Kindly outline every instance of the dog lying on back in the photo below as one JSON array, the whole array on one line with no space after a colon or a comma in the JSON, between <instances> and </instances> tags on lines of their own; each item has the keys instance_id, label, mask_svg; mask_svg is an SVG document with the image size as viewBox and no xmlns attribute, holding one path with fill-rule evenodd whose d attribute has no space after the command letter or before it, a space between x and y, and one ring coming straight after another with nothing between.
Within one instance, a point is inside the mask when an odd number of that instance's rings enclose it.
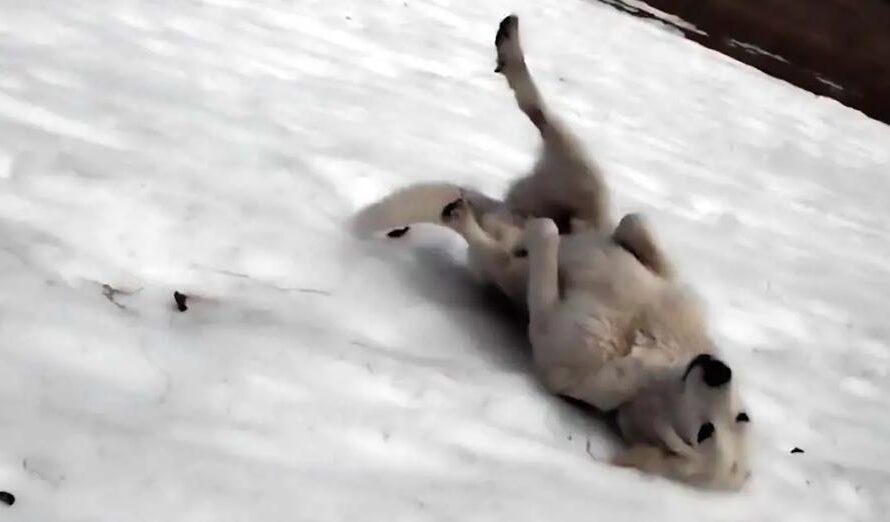
<instances>
[{"instance_id":1,"label":"dog lying on back","mask_svg":"<svg viewBox=\"0 0 890 522\"><path fill-rule=\"evenodd\" d=\"M360 211L354 221L357 232L366 234L420 222L434 223L450 227L467 241L470 267L485 281L495 284L503 293L528 310L528 329L536 371L551 392L583 401L603 411L615 411L618 427L629 448L615 459L615 463L701 485L736 489L748 479L747 432L748 417L738 396L731 369L717 357L696 297L676 276L676 272L643 219L637 215L626 215L616 226L609 215L609 193L599 167L587 157L577 140L546 108L527 67L520 42L517 17L509 16L501 22L495 40L498 72L505 77L521 110L540 132L544 148L532 172L512 185L502 201L470 189L446 183L409 186Z\"/></svg>"}]
</instances>

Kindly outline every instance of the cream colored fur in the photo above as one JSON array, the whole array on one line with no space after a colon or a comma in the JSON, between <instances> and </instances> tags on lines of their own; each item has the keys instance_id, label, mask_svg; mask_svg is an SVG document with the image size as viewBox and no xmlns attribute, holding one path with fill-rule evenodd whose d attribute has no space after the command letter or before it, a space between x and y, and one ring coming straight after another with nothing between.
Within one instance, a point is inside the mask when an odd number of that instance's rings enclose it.
<instances>
[{"instance_id":1,"label":"cream colored fur","mask_svg":"<svg viewBox=\"0 0 890 522\"><path fill-rule=\"evenodd\" d=\"M518 19L514 15L502 20L496 37L497 71L504 75L520 107L542 135L543 152L532 173L512 184L503 202L454 185L417 185L396 193L359 213L357 229L364 232L396 227L413 222L433 222L448 226L463 236L469 245L470 264L483 278L496 284L505 294L528 307L529 331L535 366L543 382L553 393L581 400L605 411L617 409L618 425L630 448L615 463L707 486L738 488L748 479L747 414L743 411L730 370L715 357L696 357L715 353L701 308L693 293L677 279L675 270L640 215L626 215L616 227L610 217L608 191L598 166L585 155L575 138L545 107L526 65L519 40Z\"/></svg>"}]
</instances>

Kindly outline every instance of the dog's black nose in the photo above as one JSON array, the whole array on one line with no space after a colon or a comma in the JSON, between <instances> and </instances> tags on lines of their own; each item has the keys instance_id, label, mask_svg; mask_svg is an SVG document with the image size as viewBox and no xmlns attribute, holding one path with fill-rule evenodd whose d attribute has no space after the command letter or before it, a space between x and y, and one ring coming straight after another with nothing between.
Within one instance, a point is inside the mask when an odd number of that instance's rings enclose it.
<instances>
[{"instance_id":1,"label":"dog's black nose","mask_svg":"<svg viewBox=\"0 0 890 522\"><path fill-rule=\"evenodd\" d=\"M711 387L718 387L722 386L730 381L732 376L732 372L730 368L720 360L712 358L703 364L703 379L706 384Z\"/></svg>"}]
</instances>

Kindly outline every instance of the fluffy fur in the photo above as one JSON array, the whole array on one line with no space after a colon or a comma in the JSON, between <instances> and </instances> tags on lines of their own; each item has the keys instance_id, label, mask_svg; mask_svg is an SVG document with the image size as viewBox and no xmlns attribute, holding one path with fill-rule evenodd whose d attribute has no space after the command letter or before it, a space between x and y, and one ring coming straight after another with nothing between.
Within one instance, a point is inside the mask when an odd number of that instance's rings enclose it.
<instances>
[{"instance_id":1,"label":"fluffy fur","mask_svg":"<svg viewBox=\"0 0 890 522\"><path fill-rule=\"evenodd\" d=\"M520 43L517 17L509 16L501 22L495 40L498 72L505 76L520 109L540 132L544 148L532 173L512 184L503 201L449 183L410 186L361 211L356 219L356 230L365 233L420 222L440 223L458 232L469 244L470 262L475 271L529 310L528 332L537 373L551 392L578 399L605 411L617 409L618 426L630 448L614 462L706 486L739 488L748 477L747 440L748 415L741 406L730 368L717 358L701 309L693 293L677 279L676 272L643 219L636 215L625 216L616 227L610 216L608 192L601 171L575 139L546 108L528 70Z\"/></svg>"}]
</instances>

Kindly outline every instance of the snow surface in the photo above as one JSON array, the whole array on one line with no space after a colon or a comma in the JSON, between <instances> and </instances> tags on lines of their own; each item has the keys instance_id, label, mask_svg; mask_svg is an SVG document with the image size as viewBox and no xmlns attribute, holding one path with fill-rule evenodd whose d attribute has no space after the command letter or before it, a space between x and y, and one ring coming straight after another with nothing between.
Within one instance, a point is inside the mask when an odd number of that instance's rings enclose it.
<instances>
[{"instance_id":1,"label":"snow surface","mask_svg":"<svg viewBox=\"0 0 890 522\"><path fill-rule=\"evenodd\" d=\"M14 507L0 506L0 521L539 520L884 520L890 507L890 322L890 207L890 128L596 2L576 0L403 1L159 0L2 0L0 10L0 488L17 496ZM493 71L493 33L500 18L513 10L520 15L531 65L547 97L597 154L609 173L618 211L646 211L680 265L710 305L714 333L745 387L757 442L753 480L742 494L706 493L604 464L619 446L600 422L544 392L531 375L523 329L481 293L461 265L465 250L451 232L420 227L401 240L361 243L346 236L341 226L355 209L403 183L454 179L496 194L533 162L536 136ZM193 296L185 314L173 310L174 289Z\"/></svg>"}]
</instances>

